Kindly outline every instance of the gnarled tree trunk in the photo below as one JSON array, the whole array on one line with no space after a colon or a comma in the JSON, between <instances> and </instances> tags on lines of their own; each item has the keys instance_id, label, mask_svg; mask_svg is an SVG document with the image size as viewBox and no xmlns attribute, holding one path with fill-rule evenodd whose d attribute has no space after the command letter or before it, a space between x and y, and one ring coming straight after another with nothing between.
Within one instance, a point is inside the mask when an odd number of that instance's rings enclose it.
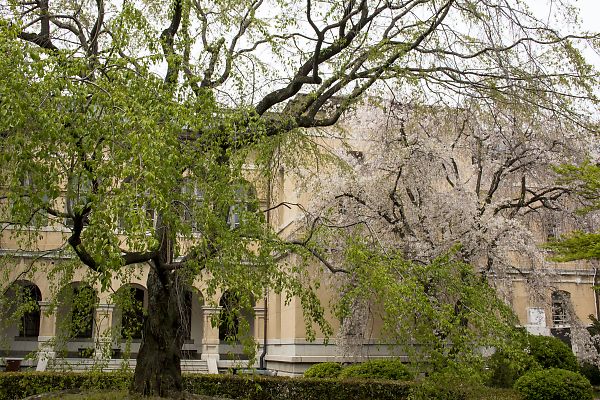
<instances>
[{"instance_id":1,"label":"gnarled tree trunk","mask_svg":"<svg viewBox=\"0 0 600 400\"><path fill-rule=\"evenodd\" d=\"M160 274L154 268L150 268L148 279L148 314L143 327L143 337L141 347L137 359L132 392L144 395L163 396L172 395L182 391L182 382L180 362L181 356L181 350L184 340L184 334L182 326L181 313L183 302L183 290L177 286L176 272L164 271Z\"/></svg>"}]
</instances>

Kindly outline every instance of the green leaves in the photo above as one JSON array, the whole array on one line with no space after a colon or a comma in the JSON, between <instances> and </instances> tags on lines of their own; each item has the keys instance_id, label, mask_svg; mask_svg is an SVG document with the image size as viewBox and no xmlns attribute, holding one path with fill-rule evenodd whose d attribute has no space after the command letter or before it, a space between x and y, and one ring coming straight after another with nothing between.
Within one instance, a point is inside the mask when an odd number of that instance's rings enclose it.
<instances>
[{"instance_id":1,"label":"green leaves","mask_svg":"<svg viewBox=\"0 0 600 400\"><path fill-rule=\"evenodd\" d=\"M487 346L504 347L513 333L514 316L510 310L496 295L494 290L476 272L473 267L455 259L452 252L437 258L427 265L405 260L397 251L380 252L356 239L346 250L345 262L350 270L350 277L342 290L343 295L338 307L338 313L343 319L352 317L357 298L367 302L376 313L375 318L383 321L383 340L398 345L415 360L430 359L430 365L416 365L420 369L430 367L437 369L456 364L475 366L481 359L480 348Z\"/></svg>"},{"instance_id":2,"label":"green leaves","mask_svg":"<svg viewBox=\"0 0 600 400\"><path fill-rule=\"evenodd\" d=\"M553 240L544 246L557 254L552 257L552 260L563 262L578 260L587 260L600 259L600 233L585 233L580 231L576 231L560 237L560 240Z\"/></svg>"},{"instance_id":3,"label":"green leaves","mask_svg":"<svg viewBox=\"0 0 600 400\"><path fill-rule=\"evenodd\" d=\"M595 210L600 209L600 165L591 162L588 160L579 165L561 165L553 169L560 175L559 183L569 185L575 192L585 203L585 207L581 210L583 213Z\"/></svg>"},{"instance_id":4,"label":"green leaves","mask_svg":"<svg viewBox=\"0 0 600 400\"><path fill-rule=\"evenodd\" d=\"M582 214L596 211L600 209L600 165L591 163L589 160L578 166L572 165L562 165L553 169L561 176L559 183L572 187L574 191L584 203L584 207L579 210ZM555 253L552 257L553 260L562 262L578 260L587 260L600 259L600 233L593 232L587 233L580 231L574 231L548 243L544 247Z\"/></svg>"},{"instance_id":5,"label":"green leaves","mask_svg":"<svg viewBox=\"0 0 600 400\"><path fill-rule=\"evenodd\" d=\"M0 121L0 177L5 184L0 203L0 218L19 240L18 249L37 250L40 229L50 232L71 261L50 266L49 276L54 274L67 282L84 262L91 268L85 280L104 291L110 290L116 278L126 283L140 271L132 265L162 256L164 264L177 265L176 270L188 286L201 276L206 283L207 303L226 290L241 294L240 307L248 309L253 307L251 299L261 299L267 287L290 298L296 295L304 306L309 337L315 337L314 321L326 335L332 334L313 286L304 271L280 266L274 254L286 252L286 247L266 223L260 207L266 193L262 186L273 165L269 163L275 146L261 144L266 135L264 123L252 109L224 109L217 104L211 91L199 88L193 97L183 89L165 84L151 72L152 58L128 59L118 52L144 38L139 33L149 29L142 12L126 3L118 17L111 21L116 49L113 53L103 54L101 63L93 63L65 50L50 53L22 44L6 24L0 28L0 50L7 55L0 60L0 109L3 117ZM258 192L247 179L257 179ZM135 27L136 35L129 35L129 27ZM245 166L253 164L251 173Z\"/></svg>"}]
</instances>

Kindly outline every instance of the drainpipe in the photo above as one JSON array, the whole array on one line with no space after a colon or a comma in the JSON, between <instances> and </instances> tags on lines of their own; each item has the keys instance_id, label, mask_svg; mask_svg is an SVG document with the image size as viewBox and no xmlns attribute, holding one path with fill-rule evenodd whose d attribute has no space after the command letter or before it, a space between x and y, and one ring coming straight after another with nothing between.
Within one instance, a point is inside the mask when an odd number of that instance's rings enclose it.
<instances>
[{"instance_id":1,"label":"drainpipe","mask_svg":"<svg viewBox=\"0 0 600 400\"><path fill-rule=\"evenodd\" d=\"M264 322L263 327L264 331L263 338L263 349L259 361L259 370L266 370L266 362L265 358L267 353L267 331L268 309L268 291L264 298Z\"/></svg>"},{"instance_id":2,"label":"drainpipe","mask_svg":"<svg viewBox=\"0 0 600 400\"><path fill-rule=\"evenodd\" d=\"M265 287L264 308L264 312L263 335L263 349L259 359L259 370L266 370L266 359L265 359L267 352L267 339L268 317L268 291ZM271 201L271 197L272 183L271 178L269 178L267 188L267 209L271 208L270 207ZM270 226L270 212L272 211L267 211L266 219L266 223Z\"/></svg>"},{"instance_id":3,"label":"drainpipe","mask_svg":"<svg viewBox=\"0 0 600 400\"><path fill-rule=\"evenodd\" d=\"M599 319L600 317L600 301L598 293L598 269L595 265L594 269L594 273L593 282L594 287L593 289L595 302L596 314L596 318Z\"/></svg>"}]
</instances>

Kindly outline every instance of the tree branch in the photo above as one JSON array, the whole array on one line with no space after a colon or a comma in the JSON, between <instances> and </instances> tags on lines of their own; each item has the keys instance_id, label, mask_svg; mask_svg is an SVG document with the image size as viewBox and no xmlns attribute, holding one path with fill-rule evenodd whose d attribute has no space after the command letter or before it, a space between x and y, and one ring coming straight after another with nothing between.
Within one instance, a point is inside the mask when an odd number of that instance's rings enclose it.
<instances>
[{"instance_id":1,"label":"tree branch","mask_svg":"<svg viewBox=\"0 0 600 400\"><path fill-rule=\"evenodd\" d=\"M337 268L326 259L317 251L309 246L303 241L292 241L287 243L298 246L308 251L316 258L326 267L328 268L330 272L335 273L349 273L349 271L345 269L341 268Z\"/></svg>"},{"instance_id":2,"label":"tree branch","mask_svg":"<svg viewBox=\"0 0 600 400\"><path fill-rule=\"evenodd\" d=\"M174 48L174 38L179 28L182 17L183 6L182 4L183 0L173 0L173 13L169 27L163 30L162 34L160 36L160 40L163 48L163 52L167 62L167 72L165 76L165 83L172 84L176 83L179 71L180 63L177 59Z\"/></svg>"}]
</instances>

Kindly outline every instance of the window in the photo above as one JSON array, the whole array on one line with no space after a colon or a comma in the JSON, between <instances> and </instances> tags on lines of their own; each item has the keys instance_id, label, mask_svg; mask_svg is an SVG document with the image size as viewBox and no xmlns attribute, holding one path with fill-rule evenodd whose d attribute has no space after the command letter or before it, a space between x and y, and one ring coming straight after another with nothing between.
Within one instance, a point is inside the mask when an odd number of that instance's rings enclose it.
<instances>
[{"instance_id":1,"label":"window","mask_svg":"<svg viewBox=\"0 0 600 400\"><path fill-rule=\"evenodd\" d=\"M219 304L222 308L219 318L219 337L220 341L233 341L237 339L239 328L239 296L228 291L222 296Z\"/></svg>"},{"instance_id":2,"label":"window","mask_svg":"<svg viewBox=\"0 0 600 400\"><path fill-rule=\"evenodd\" d=\"M130 292L127 300L129 300L126 306L123 307L121 330L121 336L134 339L141 339L142 337L144 318L144 303L145 291L142 289L129 286L127 288Z\"/></svg>"},{"instance_id":3,"label":"window","mask_svg":"<svg viewBox=\"0 0 600 400\"><path fill-rule=\"evenodd\" d=\"M227 223L231 229L235 229L239 227L240 225L240 205L232 205L234 206L230 206L228 214Z\"/></svg>"},{"instance_id":4,"label":"window","mask_svg":"<svg viewBox=\"0 0 600 400\"><path fill-rule=\"evenodd\" d=\"M181 212L181 217L184 223L191 225L192 232L196 232L200 231L200 226L197 221L200 206L203 202L204 198L203 190L190 180L186 180L181 188L182 197Z\"/></svg>"},{"instance_id":5,"label":"window","mask_svg":"<svg viewBox=\"0 0 600 400\"><path fill-rule=\"evenodd\" d=\"M182 317L183 319L182 324L184 331L184 340L191 340L192 311L192 305L193 295L190 290L186 290L184 294L184 305L183 303L184 308Z\"/></svg>"},{"instance_id":6,"label":"window","mask_svg":"<svg viewBox=\"0 0 600 400\"><path fill-rule=\"evenodd\" d=\"M71 313L71 335L76 338L90 338L92 337L95 308L97 301L96 293L92 288L86 285L73 288L73 301Z\"/></svg>"},{"instance_id":7,"label":"window","mask_svg":"<svg viewBox=\"0 0 600 400\"><path fill-rule=\"evenodd\" d=\"M233 342L238 342L245 338L254 336L254 313L252 307L256 304L252 296L249 299L244 299L237 292L226 291L221 298L219 303L221 310L219 317L219 337L220 341ZM247 300L251 303L247 305L243 304Z\"/></svg>"},{"instance_id":8,"label":"window","mask_svg":"<svg viewBox=\"0 0 600 400\"><path fill-rule=\"evenodd\" d=\"M28 311L24 313L21 319L21 323L19 329L19 337L39 337L40 319L40 314L39 303L42 299L40 290L35 284L28 284L22 287L23 303L27 305Z\"/></svg>"},{"instance_id":9,"label":"window","mask_svg":"<svg viewBox=\"0 0 600 400\"><path fill-rule=\"evenodd\" d=\"M570 324L569 311L570 297L570 293L565 291L556 291L552 293L552 321L555 326L560 325L566 325Z\"/></svg>"},{"instance_id":10,"label":"window","mask_svg":"<svg viewBox=\"0 0 600 400\"><path fill-rule=\"evenodd\" d=\"M235 190L235 198L236 204L230 206L227 218L227 223L231 229L235 229L239 227L243 221L243 213L248 212L253 213L258 211L257 195L256 190L251 184L245 184L245 185Z\"/></svg>"}]
</instances>

